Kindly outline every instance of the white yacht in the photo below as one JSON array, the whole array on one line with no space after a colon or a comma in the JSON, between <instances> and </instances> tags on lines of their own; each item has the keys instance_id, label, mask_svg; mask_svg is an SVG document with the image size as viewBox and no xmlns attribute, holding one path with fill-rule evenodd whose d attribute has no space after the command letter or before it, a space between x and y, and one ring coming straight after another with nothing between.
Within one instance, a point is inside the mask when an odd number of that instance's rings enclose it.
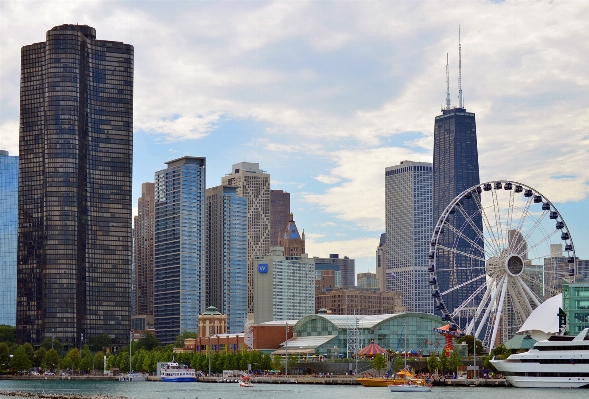
<instances>
[{"instance_id":1,"label":"white yacht","mask_svg":"<svg viewBox=\"0 0 589 399\"><path fill-rule=\"evenodd\" d=\"M576 336L564 336L554 335L545 340L537 342L528 352L510 355L507 360L490 360L494 367L506 377L513 386L535 388L541 387L558 388L589 388L589 336L588 338L589 328L586 328Z\"/></svg>"}]
</instances>

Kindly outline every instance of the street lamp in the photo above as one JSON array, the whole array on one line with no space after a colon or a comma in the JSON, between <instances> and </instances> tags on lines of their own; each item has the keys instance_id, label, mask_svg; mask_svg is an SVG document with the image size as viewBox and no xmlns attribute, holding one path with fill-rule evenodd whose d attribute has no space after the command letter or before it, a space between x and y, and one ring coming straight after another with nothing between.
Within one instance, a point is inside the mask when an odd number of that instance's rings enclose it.
<instances>
[{"instance_id":1,"label":"street lamp","mask_svg":"<svg viewBox=\"0 0 589 399\"><path fill-rule=\"evenodd\" d=\"M288 320L285 325L286 325L286 338L285 353L286 357L285 362L285 376L289 375L288 374Z\"/></svg>"}]
</instances>

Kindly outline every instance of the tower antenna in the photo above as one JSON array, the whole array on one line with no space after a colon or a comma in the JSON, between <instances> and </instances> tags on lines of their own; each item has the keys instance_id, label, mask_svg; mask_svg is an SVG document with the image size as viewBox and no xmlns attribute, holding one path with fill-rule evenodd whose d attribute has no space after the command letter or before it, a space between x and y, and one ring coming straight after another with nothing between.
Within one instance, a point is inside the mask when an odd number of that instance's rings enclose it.
<instances>
[{"instance_id":1,"label":"tower antenna","mask_svg":"<svg viewBox=\"0 0 589 399\"><path fill-rule=\"evenodd\" d=\"M449 110L451 106L450 94L449 85L449 71L448 58L448 54L447 52L447 56L446 75L447 90L446 95L446 109Z\"/></svg>"},{"instance_id":2,"label":"tower antenna","mask_svg":"<svg viewBox=\"0 0 589 399\"><path fill-rule=\"evenodd\" d=\"M459 93L459 108L463 108L463 100L461 84L461 52L460 33L460 24L459 27L459 75L458 79Z\"/></svg>"}]
</instances>

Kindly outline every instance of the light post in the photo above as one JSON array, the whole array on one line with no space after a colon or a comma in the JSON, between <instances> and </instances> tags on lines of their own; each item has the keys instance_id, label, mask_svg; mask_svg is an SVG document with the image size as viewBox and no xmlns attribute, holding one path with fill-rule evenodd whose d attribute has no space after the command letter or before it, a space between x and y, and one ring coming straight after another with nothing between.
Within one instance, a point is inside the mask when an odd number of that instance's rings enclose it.
<instances>
[{"instance_id":1,"label":"light post","mask_svg":"<svg viewBox=\"0 0 589 399\"><path fill-rule=\"evenodd\" d=\"M213 326L209 327L209 346L208 344L209 350L209 378L211 375L211 358L212 354L211 347L211 341L212 327Z\"/></svg>"},{"instance_id":2,"label":"light post","mask_svg":"<svg viewBox=\"0 0 589 399\"><path fill-rule=\"evenodd\" d=\"M285 376L289 375L288 374L288 320L285 325L286 325L286 332L285 336L286 336L285 355L286 359L285 364Z\"/></svg>"}]
</instances>

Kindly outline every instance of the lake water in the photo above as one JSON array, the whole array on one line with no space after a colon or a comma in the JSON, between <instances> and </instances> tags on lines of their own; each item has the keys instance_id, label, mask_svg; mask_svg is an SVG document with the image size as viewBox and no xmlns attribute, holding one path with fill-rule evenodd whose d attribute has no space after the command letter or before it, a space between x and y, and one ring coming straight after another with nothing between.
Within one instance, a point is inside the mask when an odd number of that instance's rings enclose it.
<instances>
[{"instance_id":1,"label":"lake water","mask_svg":"<svg viewBox=\"0 0 589 399\"><path fill-rule=\"evenodd\" d=\"M237 383L178 383L144 382L127 383L115 381L88 381L54 380L16 381L0 381L0 390L7 390L68 394L95 395L119 395L139 399L220 399L249 398L262 399L269 398L282 399L305 398L332 399L379 399L402 398L407 395L403 393L392 393L386 388L367 388L360 386L334 386L291 384L258 384L251 388L240 388ZM470 387L458 388L434 387L430 393L412 393L410 398L471 399L550 399L589 398L589 389L534 389ZM8 399L18 399L12 396Z\"/></svg>"}]
</instances>

